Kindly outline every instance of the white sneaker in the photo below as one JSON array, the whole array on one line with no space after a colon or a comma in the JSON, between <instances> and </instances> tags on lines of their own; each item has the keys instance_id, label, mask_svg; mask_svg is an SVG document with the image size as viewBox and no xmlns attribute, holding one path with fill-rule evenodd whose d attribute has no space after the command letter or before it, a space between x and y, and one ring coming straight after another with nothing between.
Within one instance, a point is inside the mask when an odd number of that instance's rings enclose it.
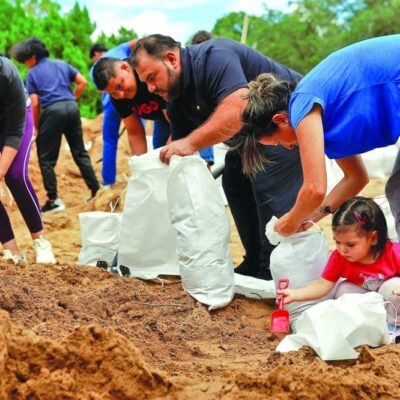
<instances>
[{"instance_id":1,"label":"white sneaker","mask_svg":"<svg viewBox=\"0 0 400 400\"><path fill-rule=\"evenodd\" d=\"M41 207L41 212L49 214L59 212L65 210L65 206L62 200L58 198L54 200L47 200L44 206Z\"/></svg>"},{"instance_id":2,"label":"white sneaker","mask_svg":"<svg viewBox=\"0 0 400 400\"><path fill-rule=\"evenodd\" d=\"M5 260L11 260L13 261L15 265L22 264L26 264L27 262L26 254L22 253L15 255L9 250L7 249L6 248L3 252L3 257L1 257Z\"/></svg>"},{"instance_id":3,"label":"white sneaker","mask_svg":"<svg viewBox=\"0 0 400 400\"><path fill-rule=\"evenodd\" d=\"M42 237L39 238L34 240L34 248L36 255L36 263L51 264L56 264L56 260L54 256L50 242Z\"/></svg>"}]
</instances>

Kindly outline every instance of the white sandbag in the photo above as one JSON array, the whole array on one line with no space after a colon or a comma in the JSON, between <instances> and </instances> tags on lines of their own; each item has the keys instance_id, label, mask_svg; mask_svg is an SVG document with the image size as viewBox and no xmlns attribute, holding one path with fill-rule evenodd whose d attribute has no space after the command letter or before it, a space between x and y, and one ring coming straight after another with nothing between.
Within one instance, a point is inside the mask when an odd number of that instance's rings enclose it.
<instances>
[{"instance_id":1,"label":"white sandbag","mask_svg":"<svg viewBox=\"0 0 400 400\"><path fill-rule=\"evenodd\" d=\"M325 156L325 163L327 179L327 192L330 192L333 188L343 177L343 171L340 169L335 160L332 160Z\"/></svg>"},{"instance_id":2,"label":"white sandbag","mask_svg":"<svg viewBox=\"0 0 400 400\"><path fill-rule=\"evenodd\" d=\"M190 156L186 157L172 156L167 188L170 218L177 233L177 251L183 288L198 301L209 306L209 310L223 307L230 303L234 295L234 273L229 245L230 233L230 224L218 186L206 166L204 160L197 156Z\"/></svg>"},{"instance_id":3,"label":"white sandbag","mask_svg":"<svg viewBox=\"0 0 400 400\"><path fill-rule=\"evenodd\" d=\"M389 239L393 241L398 242L397 232L396 231L395 220L390 208L390 206L386 196L382 195L383 196L378 196L373 199L380 207L382 210L385 216L387 224L388 230L388 235Z\"/></svg>"},{"instance_id":4,"label":"white sandbag","mask_svg":"<svg viewBox=\"0 0 400 400\"><path fill-rule=\"evenodd\" d=\"M278 218L273 217L266 227L266 233L267 237L272 244L278 244L276 248L272 251L270 261L270 269L275 285L281 277L289 279L289 287L293 289L305 286L315 280L319 279L324 268L329 258L330 253L327 240L321 231L309 231L297 233L285 238L272 230ZM298 317L307 309L313 305L333 297L333 290L323 298L310 301L296 302L283 306L290 314L290 324L293 330Z\"/></svg>"},{"instance_id":5,"label":"white sandbag","mask_svg":"<svg viewBox=\"0 0 400 400\"><path fill-rule=\"evenodd\" d=\"M260 299L275 298L276 296L275 284L273 280L268 281L256 278L235 273L234 275L235 279L235 293L246 296L246 297L256 299Z\"/></svg>"},{"instance_id":6,"label":"white sandbag","mask_svg":"<svg viewBox=\"0 0 400 400\"><path fill-rule=\"evenodd\" d=\"M78 260L79 265L87 265L96 266L97 261L106 261L110 266L117 252L119 244L121 219L122 215L119 213L96 211L94 212L87 212L79 214L81 241L82 245Z\"/></svg>"},{"instance_id":7,"label":"white sandbag","mask_svg":"<svg viewBox=\"0 0 400 400\"><path fill-rule=\"evenodd\" d=\"M172 226L169 218L166 188L168 173L168 166L159 160L159 149L140 156L133 156L129 160L133 175L128 181L127 191L121 226L121 235L118 253L118 269L123 274L122 265L129 269L130 276L138 277L144 279L153 279L161 274L172 275L179 275L179 270L176 252L176 233Z\"/></svg>"},{"instance_id":8,"label":"white sandbag","mask_svg":"<svg viewBox=\"0 0 400 400\"><path fill-rule=\"evenodd\" d=\"M353 349L361 345L366 345L374 347L391 343L386 320L386 312L382 295L375 292L369 292L364 294L356 293L346 294L335 300L330 300L320 303L305 311L296 322L296 334L286 336L278 346L276 350L280 352L297 351L303 346L310 346L324 360L336 360L355 359L360 354Z\"/></svg>"},{"instance_id":9,"label":"white sandbag","mask_svg":"<svg viewBox=\"0 0 400 400\"><path fill-rule=\"evenodd\" d=\"M382 148L378 148L368 152L362 154L362 158L366 166L369 177L374 178L381 179L385 178L391 174L396 157L398 152L398 148L395 145Z\"/></svg>"}]
</instances>

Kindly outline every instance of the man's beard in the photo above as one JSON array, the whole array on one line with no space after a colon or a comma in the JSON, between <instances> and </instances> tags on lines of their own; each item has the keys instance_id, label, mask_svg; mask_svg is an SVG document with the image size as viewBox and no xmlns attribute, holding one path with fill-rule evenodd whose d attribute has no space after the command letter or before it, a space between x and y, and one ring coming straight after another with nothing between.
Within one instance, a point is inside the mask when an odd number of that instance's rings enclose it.
<instances>
[{"instance_id":1,"label":"man's beard","mask_svg":"<svg viewBox=\"0 0 400 400\"><path fill-rule=\"evenodd\" d=\"M179 74L172 69L170 68L164 63L167 73L167 88L165 91L167 94L167 101L170 101L175 99L179 96L180 92L181 80ZM162 89L161 92L163 92ZM157 91L156 94L158 94Z\"/></svg>"}]
</instances>

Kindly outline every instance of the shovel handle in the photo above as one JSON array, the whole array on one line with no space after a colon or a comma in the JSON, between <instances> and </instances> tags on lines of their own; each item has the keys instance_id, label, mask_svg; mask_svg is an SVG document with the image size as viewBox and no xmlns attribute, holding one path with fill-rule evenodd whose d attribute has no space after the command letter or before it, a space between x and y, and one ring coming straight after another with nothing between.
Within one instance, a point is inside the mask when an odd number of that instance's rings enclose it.
<instances>
[{"instance_id":1,"label":"shovel handle","mask_svg":"<svg viewBox=\"0 0 400 400\"><path fill-rule=\"evenodd\" d=\"M283 290L283 289L287 289L289 286L289 279L285 279L283 278L278 280L278 289Z\"/></svg>"},{"instance_id":2,"label":"shovel handle","mask_svg":"<svg viewBox=\"0 0 400 400\"><path fill-rule=\"evenodd\" d=\"M279 302L278 307L281 311L283 308L284 296L281 296Z\"/></svg>"},{"instance_id":3,"label":"shovel handle","mask_svg":"<svg viewBox=\"0 0 400 400\"><path fill-rule=\"evenodd\" d=\"M279 290L287 289L289 286L289 279L283 278L282 278L278 280L278 284L277 285ZM281 296L278 305L279 309L283 309L284 296Z\"/></svg>"}]
</instances>

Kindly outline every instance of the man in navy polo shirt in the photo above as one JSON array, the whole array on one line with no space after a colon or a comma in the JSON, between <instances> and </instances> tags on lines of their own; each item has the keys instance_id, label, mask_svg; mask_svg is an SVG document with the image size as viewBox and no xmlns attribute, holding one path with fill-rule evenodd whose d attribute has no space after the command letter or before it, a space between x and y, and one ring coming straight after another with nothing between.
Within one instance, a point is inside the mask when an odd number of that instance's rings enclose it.
<instances>
[{"instance_id":1,"label":"man in navy polo shirt","mask_svg":"<svg viewBox=\"0 0 400 400\"><path fill-rule=\"evenodd\" d=\"M26 86L31 100L34 120L34 125L39 163L48 199L45 205L41 208L42 212L53 213L65 209L63 202L58 198L56 177L54 169L58 159L63 132L66 138L74 160L79 168L87 186L91 191L91 198L95 196L100 187L94 172L89 156L84 146L82 134L82 128L79 109L76 101L86 88L87 80L73 67L62 60L50 60L48 51L44 43L36 38L31 38L18 44L13 50L14 56L18 61L25 64L30 70L27 75ZM74 93L71 88L72 82L76 84Z\"/></svg>"},{"instance_id":2,"label":"man in navy polo shirt","mask_svg":"<svg viewBox=\"0 0 400 400\"><path fill-rule=\"evenodd\" d=\"M147 151L147 146L145 140L145 132L137 117L154 121L153 144L154 149L164 146L168 141L170 134L169 123L166 116L166 103L161 97L149 92L146 84L141 82L135 71L129 64L128 60L122 60L112 57L103 57L93 65L92 74L92 78L97 88L104 91L110 99L110 105L118 114L123 120L128 132L128 139L131 149L132 155L140 155ZM214 162L213 148L211 147L206 149L200 150L201 157L211 166ZM115 153L114 155L114 169L115 167ZM114 152L116 152L116 142Z\"/></svg>"},{"instance_id":3,"label":"man in navy polo shirt","mask_svg":"<svg viewBox=\"0 0 400 400\"><path fill-rule=\"evenodd\" d=\"M138 40L132 51L131 63L136 69L141 80L147 83L149 91L159 95L168 101L168 113L171 123L171 133L173 141L160 152L161 161L168 162L173 154L188 155L202 148L230 139L242 129L241 118L246 102L243 97L248 93L248 82L256 78L260 73L271 72L286 80L299 80L301 75L246 46L228 39L211 39L197 45L181 48L180 43L167 36L156 34ZM246 251L245 259L235 271L243 274L267 278L271 277L269 270L269 256L273 248L266 240L264 232L266 223L273 215L280 216L287 212L293 205L302 183L302 173L298 149L292 151L280 146L274 147L266 146L262 149L269 162L264 165L264 171L256 175L254 181L243 175L240 155L237 151L227 152L223 183L224 189L240 236Z\"/></svg>"}]
</instances>

